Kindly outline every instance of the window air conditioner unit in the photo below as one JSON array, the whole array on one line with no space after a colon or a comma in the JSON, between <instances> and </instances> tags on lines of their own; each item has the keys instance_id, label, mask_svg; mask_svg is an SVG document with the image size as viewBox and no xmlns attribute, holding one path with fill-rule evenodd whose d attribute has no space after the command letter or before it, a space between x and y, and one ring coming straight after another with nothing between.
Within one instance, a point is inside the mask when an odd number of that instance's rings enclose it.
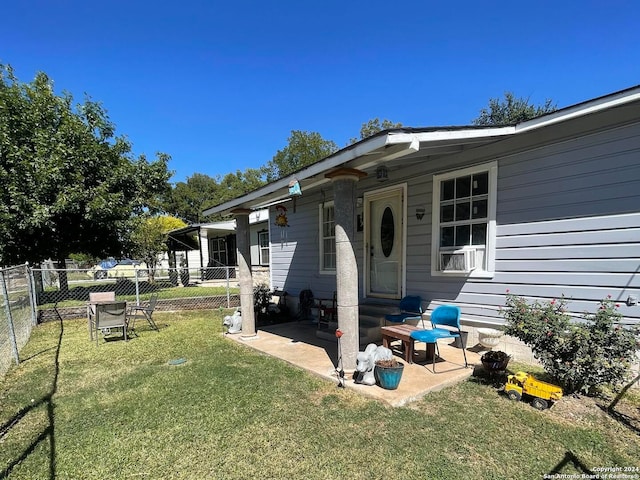
<instances>
[{"instance_id":1,"label":"window air conditioner unit","mask_svg":"<svg viewBox=\"0 0 640 480\"><path fill-rule=\"evenodd\" d=\"M470 272L476 268L476 249L465 248L464 249L444 251L440 251L440 270L443 272L462 272L466 273Z\"/></svg>"}]
</instances>

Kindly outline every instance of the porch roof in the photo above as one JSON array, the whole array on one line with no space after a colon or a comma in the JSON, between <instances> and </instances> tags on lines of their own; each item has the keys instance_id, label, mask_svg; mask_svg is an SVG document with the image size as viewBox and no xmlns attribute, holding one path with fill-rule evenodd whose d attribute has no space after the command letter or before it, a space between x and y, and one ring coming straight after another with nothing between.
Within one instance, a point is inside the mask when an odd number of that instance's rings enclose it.
<instances>
[{"instance_id":1,"label":"porch roof","mask_svg":"<svg viewBox=\"0 0 640 480\"><path fill-rule=\"evenodd\" d=\"M503 136L514 134L515 126L491 127L480 127L468 126L464 127L405 128L386 130L345 148L320 161L303 168L286 177L284 177L254 191L203 211L205 215L220 213L227 213L236 208L262 209L289 198L289 184L294 177L300 184L302 191L312 189L330 181L324 176L326 172L338 167L343 167L373 172L378 165L400 159L418 151L426 155L439 155L458 151L466 146L490 143Z\"/></svg>"},{"instance_id":2,"label":"porch roof","mask_svg":"<svg viewBox=\"0 0 640 480\"><path fill-rule=\"evenodd\" d=\"M166 243L170 251L184 251L199 250L198 232L200 231L200 224L194 224L178 229L174 230L168 233L168 235Z\"/></svg>"},{"instance_id":3,"label":"porch roof","mask_svg":"<svg viewBox=\"0 0 640 480\"><path fill-rule=\"evenodd\" d=\"M189 250L197 250L199 247L197 239L200 235L204 231L209 239L209 233L218 234L225 234L231 232L235 232L236 223L234 219L225 221L206 223L195 223L169 232L167 243L170 249L178 251ZM263 222L269 221L269 213L268 209L253 211L248 218L251 225Z\"/></svg>"},{"instance_id":4,"label":"porch roof","mask_svg":"<svg viewBox=\"0 0 640 480\"><path fill-rule=\"evenodd\" d=\"M295 178L299 183L302 191L312 189L330 181L324 174L338 167L351 168L373 173L380 164L391 166L408 164L415 153L420 152L420 157L451 154L494 142L498 142L509 137L533 130L551 126L569 120L597 113L622 105L640 101L640 85L634 87L590 100L517 124L501 126L463 126L408 128L401 128L385 130L352 145L346 147L328 157L254 191L221 204L205 210L203 214L227 213L236 208L261 209L288 199L290 182Z\"/></svg>"}]
</instances>

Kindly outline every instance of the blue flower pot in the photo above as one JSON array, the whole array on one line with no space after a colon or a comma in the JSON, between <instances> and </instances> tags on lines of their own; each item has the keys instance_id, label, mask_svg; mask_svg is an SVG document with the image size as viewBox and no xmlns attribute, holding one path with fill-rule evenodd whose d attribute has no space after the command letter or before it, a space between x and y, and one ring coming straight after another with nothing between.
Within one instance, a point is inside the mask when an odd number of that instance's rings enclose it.
<instances>
[{"instance_id":1,"label":"blue flower pot","mask_svg":"<svg viewBox=\"0 0 640 480\"><path fill-rule=\"evenodd\" d=\"M398 366L392 367L387 367L376 365L374 370L374 374L378 385L382 388L386 389L393 390L397 389L401 379L403 371L404 365L399 363Z\"/></svg>"}]
</instances>

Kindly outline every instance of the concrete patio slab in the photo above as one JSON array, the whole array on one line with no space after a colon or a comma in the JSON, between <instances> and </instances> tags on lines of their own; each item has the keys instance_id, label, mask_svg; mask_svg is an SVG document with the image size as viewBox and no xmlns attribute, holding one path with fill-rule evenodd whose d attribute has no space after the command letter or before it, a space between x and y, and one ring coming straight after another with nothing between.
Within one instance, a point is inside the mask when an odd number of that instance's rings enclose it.
<instances>
[{"instance_id":1,"label":"concrete patio slab","mask_svg":"<svg viewBox=\"0 0 640 480\"><path fill-rule=\"evenodd\" d=\"M393 406L401 406L421 398L429 393L464 380L472 374L474 365L480 365L480 355L472 350L466 350L469 367L465 368L462 350L448 344L445 339L439 342L440 358L436 363L436 373L432 373L432 363L425 360L425 343L416 343L413 364L406 363L399 352L395 352L396 359L405 364L403 375L397 390L386 390L376 385L372 386L356 384L350 374L345 374L345 387ZM316 325L300 322L291 322L259 328L257 336L249 340L243 340L239 334L225 334L228 339L241 343L249 347L278 358L337 384L338 380L336 371L337 355L337 341L322 340L316 336ZM361 344L361 351L367 346Z\"/></svg>"}]
</instances>

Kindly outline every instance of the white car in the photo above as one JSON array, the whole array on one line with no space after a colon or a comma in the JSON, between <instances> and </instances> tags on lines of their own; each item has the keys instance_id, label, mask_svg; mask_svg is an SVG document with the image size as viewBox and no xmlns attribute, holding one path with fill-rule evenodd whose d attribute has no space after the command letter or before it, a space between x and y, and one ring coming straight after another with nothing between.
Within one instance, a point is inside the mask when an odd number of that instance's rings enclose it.
<instances>
[{"instance_id":1,"label":"white car","mask_svg":"<svg viewBox=\"0 0 640 480\"><path fill-rule=\"evenodd\" d=\"M89 270L88 269L87 275L94 279L119 278L134 278L137 273L138 278L147 277L148 275L147 267L145 263L129 259L124 259L117 261L113 259L108 259L100 262Z\"/></svg>"}]
</instances>

